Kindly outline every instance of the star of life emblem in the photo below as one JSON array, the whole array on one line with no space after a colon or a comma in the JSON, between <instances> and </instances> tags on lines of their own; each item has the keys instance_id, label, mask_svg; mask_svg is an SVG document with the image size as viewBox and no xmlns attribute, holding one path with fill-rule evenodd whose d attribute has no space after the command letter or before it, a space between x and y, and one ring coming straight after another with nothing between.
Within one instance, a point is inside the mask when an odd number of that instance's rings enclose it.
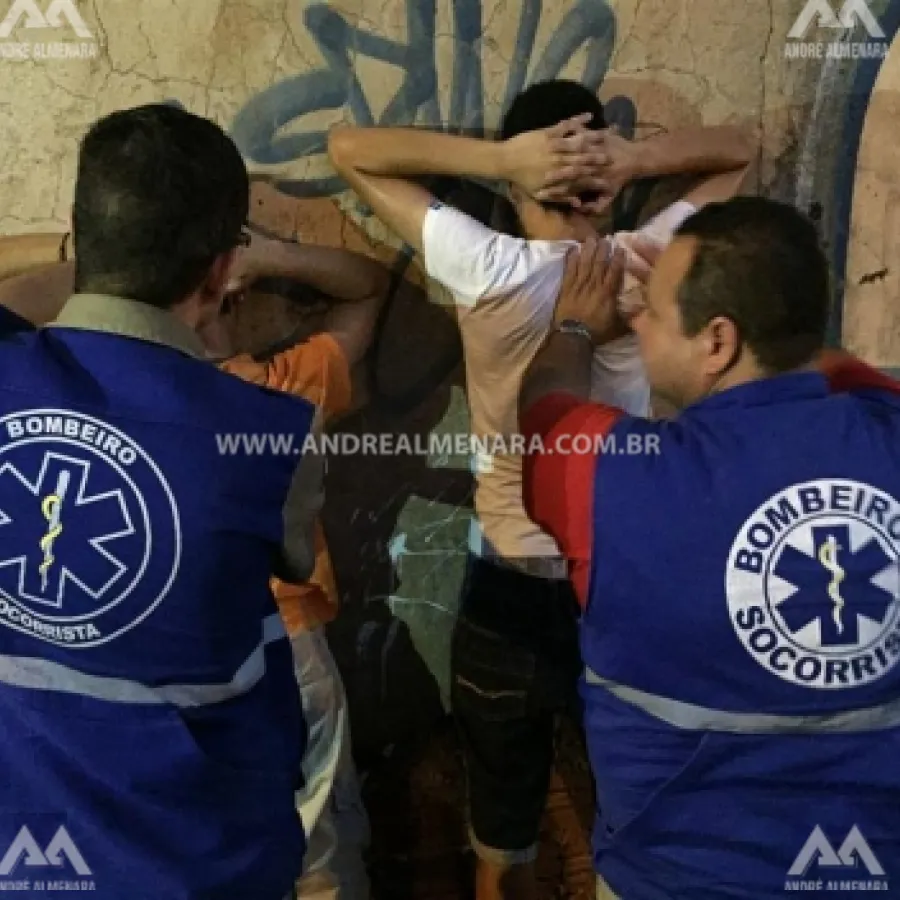
<instances>
[{"instance_id":1,"label":"star of life emblem","mask_svg":"<svg viewBox=\"0 0 900 900\"><path fill-rule=\"evenodd\" d=\"M763 503L745 522L734 541L726 568L725 590L733 626L744 647L759 664L786 681L816 689L846 689L879 680L900 661L900 502L874 487L857 481L824 479L790 487Z\"/></svg>"},{"instance_id":2,"label":"star of life emblem","mask_svg":"<svg viewBox=\"0 0 900 900\"><path fill-rule=\"evenodd\" d=\"M33 410L0 419L0 624L53 643L81 648L105 643L139 624L163 600L174 579L181 553L181 534L177 506L165 477L150 456L131 438L101 420L64 410Z\"/></svg>"}]
</instances>

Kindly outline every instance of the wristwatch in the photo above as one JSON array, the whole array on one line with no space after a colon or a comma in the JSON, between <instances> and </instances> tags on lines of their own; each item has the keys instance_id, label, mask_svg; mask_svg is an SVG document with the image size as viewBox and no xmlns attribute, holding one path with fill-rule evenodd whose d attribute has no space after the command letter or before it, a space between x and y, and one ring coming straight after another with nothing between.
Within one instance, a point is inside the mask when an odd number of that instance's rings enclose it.
<instances>
[{"instance_id":1,"label":"wristwatch","mask_svg":"<svg viewBox=\"0 0 900 900\"><path fill-rule=\"evenodd\" d=\"M574 319L565 319L555 325L554 331L565 334L572 334L580 336L586 339L593 346L595 343L593 336L589 328L583 323Z\"/></svg>"}]
</instances>

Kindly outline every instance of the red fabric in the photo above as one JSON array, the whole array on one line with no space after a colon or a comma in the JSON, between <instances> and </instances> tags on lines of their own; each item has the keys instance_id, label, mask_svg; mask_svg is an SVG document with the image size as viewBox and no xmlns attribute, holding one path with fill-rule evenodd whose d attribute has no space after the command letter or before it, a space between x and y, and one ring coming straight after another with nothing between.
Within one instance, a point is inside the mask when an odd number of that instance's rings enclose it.
<instances>
[{"instance_id":1,"label":"red fabric","mask_svg":"<svg viewBox=\"0 0 900 900\"><path fill-rule=\"evenodd\" d=\"M843 351L826 351L821 357L819 365L820 369L829 381L833 393L867 389L879 389L900 395L900 382L882 373L850 354Z\"/></svg>"},{"instance_id":2,"label":"red fabric","mask_svg":"<svg viewBox=\"0 0 900 900\"><path fill-rule=\"evenodd\" d=\"M556 540L569 563L570 576L582 607L586 606L591 563L594 483L598 452L572 452L572 438L577 435L600 439L606 437L625 413L620 409L581 401L567 394L553 394L540 399L525 412L520 423L528 448L535 451L537 441L544 452L530 452L523 462L523 500L529 517Z\"/></svg>"}]
</instances>

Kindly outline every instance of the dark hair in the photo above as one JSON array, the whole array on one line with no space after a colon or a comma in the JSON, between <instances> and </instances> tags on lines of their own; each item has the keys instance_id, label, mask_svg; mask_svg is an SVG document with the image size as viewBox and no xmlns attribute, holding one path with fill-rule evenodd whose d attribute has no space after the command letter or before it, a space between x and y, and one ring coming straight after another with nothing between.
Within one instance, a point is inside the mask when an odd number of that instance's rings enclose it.
<instances>
[{"instance_id":1,"label":"dark hair","mask_svg":"<svg viewBox=\"0 0 900 900\"><path fill-rule=\"evenodd\" d=\"M583 85L573 81L560 79L541 82L532 85L517 95L502 120L500 134L501 139L505 140L523 133L551 127L580 114L592 113L593 117L586 127L601 131L606 125L603 107L598 97ZM598 191L590 191L579 196L583 202L593 202L599 197ZM548 208L571 211L569 205L548 203L543 205Z\"/></svg>"},{"instance_id":2,"label":"dark hair","mask_svg":"<svg viewBox=\"0 0 900 900\"><path fill-rule=\"evenodd\" d=\"M698 244L692 264L679 289L678 300L685 334L695 336L713 317L722 316L731 319L763 368L774 375L808 365L825 344L830 307L828 266L813 223L790 205L756 197L743 197L708 205L685 221L676 234L697 238Z\"/></svg>"},{"instance_id":3,"label":"dark hair","mask_svg":"<svg viewBox=\"0 0 900 900\"><path fill-rule=\"evenodd\" d=\"M73 214L73 229L76 248L75 291L113 294L167 309L194 292L217 257L238 245L249 210L249 179L242 157L231 139L214 123L167 104L153 104L116 112L96 122L81 142Z\"/></svg>"}]
</instances>

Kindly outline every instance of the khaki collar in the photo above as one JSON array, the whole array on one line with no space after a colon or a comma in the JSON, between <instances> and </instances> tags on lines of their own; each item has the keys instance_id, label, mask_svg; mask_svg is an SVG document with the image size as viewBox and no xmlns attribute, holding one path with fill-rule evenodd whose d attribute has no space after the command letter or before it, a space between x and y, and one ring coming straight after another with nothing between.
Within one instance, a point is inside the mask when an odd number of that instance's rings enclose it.
<instances>
[{"instance_id":1,"label":"khaki collar","mask_svg":"<svg viewBox=\"0 0 900 900\"><path fill-rule=\"evenodd\" d=\"M206 359L205 349L197 334L168 311L141 302L108 295L83 293L71 295L55 321L51 322L47 327L71 328L103 332L154 343L174 349L193 357Z\"/></svg>"}]
</instances>

